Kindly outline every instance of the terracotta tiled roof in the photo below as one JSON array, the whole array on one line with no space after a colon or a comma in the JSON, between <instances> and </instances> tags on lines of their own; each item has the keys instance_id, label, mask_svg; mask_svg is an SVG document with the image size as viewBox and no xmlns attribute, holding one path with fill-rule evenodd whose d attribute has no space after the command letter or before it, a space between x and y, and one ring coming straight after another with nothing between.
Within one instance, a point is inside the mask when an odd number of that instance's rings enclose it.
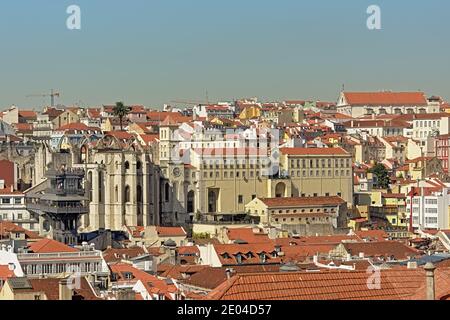
<instances>
[{"instance_id":1,"label":"terracotta tiled roof","mask_svg":"<svg viewBox=\"0 0 450 320\"><path fill-rule=\"evenodd\" d=\"M149 145L154 142L158 140L159 138L159 134L141 134L140 136L146 145Z\"/></svg>"},{"instance_id":2,"label":"terracotta tiled roof","mask_svg":"<svg viewBox=\"0 0 450 320\"><path fill-rule=\"evenodd\" d=\"M128 282L136 282L141 281L145 287L148 292L152 294L162 294L169 298L168 293L174 293L177 291L177 287L173 284L168 284L166 281L162 280L155 276L151 275L128 264L120 263L116 264L110 264L111 271L116 275L116 281L121 282L121 281ZM131 274L132 279L127 279L124 274Z\"/></svg>"},{"instance_id":3,"label":"terracotta tiled roof","mask_svg":"<svg viewBox=\"0 0 450 320\"><path fill-rule=\"evenodd\" d=\"M419 251L415 249L396 241L383 241L381 242L363 242L353 243L349 242L341 244L345 247L347 252L354 256L358 256L360 253L364 253L364 257L384 257L386 258L393 257L397 260L405 260L409 257L414 257L420 255Z\"/></svg>"},{"instance_id":4,"label":"terracotta tiled roof","mask_svg":"<svg viewBox=\"0 0 450 320\"><path fill-rule=\"evenodd\" d=\"M21 289L13 289L13 292L18 293L44 293L48 300L59 300L59 283L61 279L53 279L50 278L46 279L28 279L32 287L33 288ZM92 290L86 279L87 278L80 278L80 287L74 289L72 300L101 300L95 294Z\"/></svg>"},{"instance_id":5,"label":"terracotta tiled roof","mask_svg":"<svg viewBox=\"0 0 450 320\"><path fill-rule=\"evenodd\" d=\"M60 115L64 112L64 110L60 110L55 108L48 108L47 111L43 112L44 115L48 115L50 120L52 120L54 119Z\"/></svg>"},{"instance_id":6,"label":"terracotta tiled roof","mask_svg":"<svg viewBox=\"0 0 450 320\"><path fill-rule=\"evenodd\" d=\"M37 113L34 111L26 110L23 110L19 111L19 117L21 117L31 119L36 119L37 117Z\"/></svg>"},{"instance_id":7,"label":"terracotta tiled roof","mask_svg":"<svg viewBox=\"0 0 450 320\"><path fill-rule=\"evenodd\" d=\"M96 131L101 132L101 129L96 127L89 127L83 123L71 123L66 125L64 125L55 130L58 131L75 131L73 130L82 131Z\"/></svg>"},{"instance_id":8,"label":"terracotta tiled roof","mask_svg":"<svg viewBox=\"0 0 450 320\"><path fill-rule=\"evenodd\" d=\"M146 254L145 250L141 247L133 247L129 248L125 248L121 249L111 248L106 249L103 253L103 257L104 259L107 263L112 262L118 262L123 260L121 259L128 259L138 257Z\"/></svg>"},{"instance_id":9,"label":"terracotta tiled roof","mask_svg":"<svg viewBox=\"0 0 450 320\"><path fill-rule=\"evenodd\" d=\"M419 299L426 300L426 284L425 273L423 269L412 270L407 269L403 270L381 270L379 287L375 287L376 283L371 283L366 270L358 271L308 272L279 273L239 274L221 284L205 298L209 300L415 300ZM436 269L436 295L437 299L448 296L450 292L450 269Z\"/></svg>"},{"instance_id":10,"label":"terracotta tiled roof","mask_svg":"<svg viewBox=\"0 0 450 320\"><path fill-rule=\"evenodd\" d=\"M183 246L178 248L178 254L181 255L199 255L200 253L200 252L197 246Z\"/></svg>"},{"instance_id":11,"label":"terracotta tiled roof","mask_svg":"<svg viewBox=\"0 0 450 320\"><path fill-rule=\"evenodd\" d=\"M381 242L389 238L389 235L383 230L359 230L361 231L356 231L355 234L362 240L368 240Z\"/></svg>"},{"instance_id":12,"label":"terracotta tiled roof","mask_svg":"<svg viewBox=\"0 0 450 320\"><path fill-rule=\"evenodd\" d=\"M14 271L9 269L9 266L5 265L0 265L0 280L2 280L4 281L9 278L15 277Z\"/></svg>"},{"instance_id":13,"label":"terracotta tiled roof","mask_svg":"<svg viewBox=\"0 0 450 320\"><path fill-rule=\"evenodd\" d=\"M264 204L270 208L287 207L315 206L335 206L344 204L346 202L341 197L335 196L325 196L321 197L305 197L283 198L262 198L260 199Z\"/></svg>"},{"instance_id":14,"label":"terracotta tiled roof","mask_svg":"<svg viewBox=\"0 0 450 320\"><path fill-rule=\"evenodd\" d=\"M24 233L26 239L38 239L42 238L36 233L31 231L29 231L9 221L5 221L3 220L1 221L0 222L0 235L4 238L8 237L8 233L15 232L20 233Z\"/></svg>"},{"instance_id":15,"label":"terracotta tiled roof","mask_svg":"<svg viewBox=\"0 0 450 320\"><path fill-rule=\"evenodd\" d=\"M185 279L185 276L190 277L195 274L205 269L210 269L210 267L209 266L197 265L190 265L186 266L182 265L166 265L165 268L161 266L158 266L158 272L162 272L159 275L162 277L180 280Z\"/></svg>"},{"instance_id":16,"label":"terracotta tiled roof","mask_svg":"<svg viewBox=\"0 0 450 320\"><path fill-rule=\"evenodd\" d=\"M226 269L220 268L214 268L208 267L199 271L193 275L183 282L190 285L200 288L207 289L214 289L224 282L227 278Z\"/></svg>"},{"instance_id":17,"label":"terracotta tiled roof","mask_svg":"<svg viewBox=\"0 0 450 320\"><path fill-rule=\"evenodd\" d=\"M426 106L428 103L424 93L420 92L344 92L344 95L349 105L372 105L376 106L380 105L391 106Z\"/></svg>"},{"instance_id":18,"label":"terracotta tiled roof","mask_svg":"<svg viewBox=\"0 0 450 320\"><path fill-rule=\"evenodd\" d=\"M242 240L250 244L253 243L270 243L270 239L269 239L267 234L261 233L254 233L253 228L230 228L228 229L227 230L227 235L229 239L230 240L234 241L235 240Z\"/></svg>"},{"instance_id":19,"label":"terracotta tiled roof","mask_svg":"<svg viewBox=\"0 0 450 320\"><path fill-rule=\"evenodd\" d=\"M105 134L111 135L120 140L127 140L133 138L133 135L131 133L124 131L108 131L110 132L105 132Z\"/></svg>"},{"instance_id":20,"label":"terracotta tiled roof","mask_svg":"<svg viewBox=\"0 0 450 320\"><path fill-rule=\"evenodd\" d=\"M265 254L267 264L275 263L276 264L281 262L280 257L271 255L275 252L275 246L272 244L259 243L257 244L215 244L214 248L223 266L224 265L249 264L261 264L261 260L259 255ZM239 264L238 255L240 255L242 259Z\"/></svg>"},{"instance_id":21,"label":"terracotta tiled roof","mask_svg":"<svg viewBox=\"0 0 450 320\"><path fill-rule=\"evenodd\" d=\"M101 113L100 109L90 108L87 111L87 113L88 117L93 119L97 119L101 118Z\"/></svg>"},{"instance_id":22,"label":"terracotta tiled roof","mask_svg":"<svg viewBox=\"0 0 450 320\"><path fill-rule=\"evenodd\" d=\"M156 227L156 230L159 236L163 237L178 236L186 236L186 234L185 230L181 227Z\"/></svg>"},{"instance_id":23,"label":"terracotta tiled roof","mask_svg":"<svg viewBox=\"0 0 450 320\"><path fill-rule=\"evenodd\" d=\"M78 252L79 250L52 239L42 239L29 245L29 249L34 253L46 253L67 252Z\"/></svg>"},{"instance_id":24,"label":"terracotta tiled roof","mask_svg":"<svg viewBox=\"0 0 450 320\"><path fill-rule=\"evenodd\" d=\"M348 155L350 154L343 149L339 147L340 148L281 148L280 151L282 154L291 155L313 155L311 156L318 155Z\"/></svg>"}]
</instances>

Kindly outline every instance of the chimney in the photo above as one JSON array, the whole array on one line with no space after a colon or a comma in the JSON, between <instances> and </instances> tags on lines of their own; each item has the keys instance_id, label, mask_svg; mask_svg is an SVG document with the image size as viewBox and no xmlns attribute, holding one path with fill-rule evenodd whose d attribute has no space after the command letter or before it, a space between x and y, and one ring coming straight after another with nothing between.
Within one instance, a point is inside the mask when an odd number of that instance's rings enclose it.
<instances>
[{"instance_id":1,"label":"chimney","mask_svg":"<svg viewBox=\"0 0 450 320\"><path fill-rule=\"evenodd\" d=\"M424 267L424 269L426 273L426 299L429 300L435 300L435 273L434 273L436 268L433 263L429 262Z\"/></svg>"},{"instance_id":2,"label":"chimney","mask_svg":"<svg viewBox=\"0 0 450 320\"><path fill-rule=\"evenodd\" d=\"M61 279L59 283L59 300L64 301L68 301L72 300L73 295L73 291L71 287L70 288L70 283L69 279Z\"/></svg>"},{"instance_id":3,"label":"chimney","mask_svg":"<svg viewBox=\"0 0 450 320\"><path fill-rule=\"evenodd\" d=\"M364 259L365 255L364 256L364 252L360 252L359 254L359 258Z\"/></svg>"},{"instance_id":4,"label":"chimney","mask_svg":"<svg viewBox=\"0 0 450 320\"><path fill-rule=\"evenodd\" d=\"M318 256L316 255L314 255L313 259L313 263L316 264L318 263Z\"/></svg>"},{"instance_id":5,"label":"chimney","mask_svg":"<svg viewBox=\"0 0 450 320\"><path fill-rule=\"evenodd\" d=\"M231 279L232 275L233 271L232 273L232 269L228 268L227 267L226 272L227 279Z\"/></svg>"}]
</instances>

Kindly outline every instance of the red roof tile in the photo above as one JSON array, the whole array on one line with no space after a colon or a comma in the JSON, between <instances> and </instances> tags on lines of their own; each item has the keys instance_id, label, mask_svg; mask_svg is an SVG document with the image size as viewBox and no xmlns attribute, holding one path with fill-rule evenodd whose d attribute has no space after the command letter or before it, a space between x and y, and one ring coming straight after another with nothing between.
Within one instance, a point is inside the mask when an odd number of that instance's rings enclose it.
<instances>
[{"instance_id":1,"label":"red roof tile","mask_svg":"<svg viewBox=\"0 0 450 320\"><path fill-rule=\"evenodd\" d=\"M344 95L349 105L371 105L378 106L376 105L395 106L426 106L428 103L424 93L420 92L344 92Z\"/></svg>"},{"instance_id":2,"label":"red roof tile","mask_svg":"<svg viewBox=\"0 0 450 320\"><path fill-rule=\"evenodd\" d=\"M285 207L292 207L299 206L297 207L306 206L335 206L344 204L345 202L341 197L335 196L324 196L322 197L305 197L283 198L261 198L260 200L266 205L270 208Z\"/></svg>"},{"instance_id":3,"label":"red roof tile","mask_svg":"<svg viewBox=\"0 0 450 320\"><path fill-rule=\"evenodd\" d=\"M351 155L343 149L339 147L340 148L281 148L280 151L282 154L291 155L310 155L314 156L317 155L347 155L345 156Z\"/></svg>"},{"instance_id":4,"label":"red roof tile","mask_svg":"<svg viewBox=\"0 0 450 320\"><path fill-rule=\"evenodd\" d=\"M229 228L228 227L227 232L228 239L233 241L236 240L242 240L250 244L253 243L268 243L271 241L266 233L254 233L253 228Z\"/></svg>"},{"instance_id":5,"label":"red roof tile","mask_svg":"<svg viewBox=\"0 0 450 320\"><path fill-rule=\"evenodd\" d=\"M392 257L398 260L405 260L409 257L413 257L421 255L419 251L404 244L396 241L384 241L380 242L356 242L358 243L347 242L342 244L348 253L354 256L358 256L360 253L364 253L364 257L383 257L387 258Z\"/></svg>"},{"instance_id":6,"label":"red roof tile","mask_svg":"<svg viewBox=\"0 0 450 320\"><path fill-rule=\"evenodd\" d=\"M72 247L70 247L60 242L56 241L52 239L42 239L29 245L29 249L34 253L46 253L67 252L78 252L79 250Z\"/></svg>"},{"instance_id":7,"label":"red roof tile","mask_svg":"<svg viewBox=\"0 0 450 320\"><path fill-rule=\"evenodd\" d=\"M185 236L187 235L185 231L182 227L156 227L156 230L159 236L163 237L178 236Z\"/></svg>"},{"instance_id":8,"label":"red roof tile","mask_svg":"<svg viewBox=\"0 0 450 320\"><path fill-rule=\"evenodd\" d=\"M415 300L419 299L426 300L426 281L424 269L412 270L408 269L400 270L380 270L380 283L372 283L366 270L356 271L308 272L239 274L221 284L205 298L209 300ZM436 296L438 299L450 295L450 269L436 269Z\"/></svg>"}]
</instances>

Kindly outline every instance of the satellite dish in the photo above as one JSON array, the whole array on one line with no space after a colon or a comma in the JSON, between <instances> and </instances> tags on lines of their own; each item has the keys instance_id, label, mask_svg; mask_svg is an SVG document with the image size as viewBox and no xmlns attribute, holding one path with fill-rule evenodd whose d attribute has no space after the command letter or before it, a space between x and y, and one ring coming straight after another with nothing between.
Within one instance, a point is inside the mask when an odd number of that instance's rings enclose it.
<instances>
[{"instance_id":1,"label":"satellite dish","mask_svg":"<svg viewBox=\"0 0 450 320\"><path fill-rule=\"evenodd\" d=\"M15 264L11 263L8 264L8 268L10 271L14 271L16 268Z\"/></svg>"}]
</instances>

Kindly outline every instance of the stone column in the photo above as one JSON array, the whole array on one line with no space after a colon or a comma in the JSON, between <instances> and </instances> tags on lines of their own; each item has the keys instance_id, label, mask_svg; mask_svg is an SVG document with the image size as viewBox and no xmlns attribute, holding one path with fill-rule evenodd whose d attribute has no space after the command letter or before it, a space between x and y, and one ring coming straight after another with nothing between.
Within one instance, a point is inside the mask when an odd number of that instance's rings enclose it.
<instances>
[{"instance_id":1,"label":"stone column","mask_svg":"<svg viewBox=\"0 0 450 320\"><path fill-rule=\"evenodd\" d=\"M143 225L146 226L150 225L149 212L149 204L150 200L149 189L149 182L148 167L147 158L144 154L144 158L142 162L142 175L143 173L142 180L142 206L143 212L142 210L143 218Z\"/></svg>"},{"instance_id":2,"label":"stone column","mask_svg":"<svg viewBox=\"0 0 450 320\"><path fill-rule=\"evenodd\" d=\"M90 221L92 225L92 229L95 230L99 229L99 194L97 188L99 181L99 175L98 168L96 168L92 173L92 180L89 187L90 189L90 194L92 195L92 199L90 207Z\"/></svg>"}]
</instances>

